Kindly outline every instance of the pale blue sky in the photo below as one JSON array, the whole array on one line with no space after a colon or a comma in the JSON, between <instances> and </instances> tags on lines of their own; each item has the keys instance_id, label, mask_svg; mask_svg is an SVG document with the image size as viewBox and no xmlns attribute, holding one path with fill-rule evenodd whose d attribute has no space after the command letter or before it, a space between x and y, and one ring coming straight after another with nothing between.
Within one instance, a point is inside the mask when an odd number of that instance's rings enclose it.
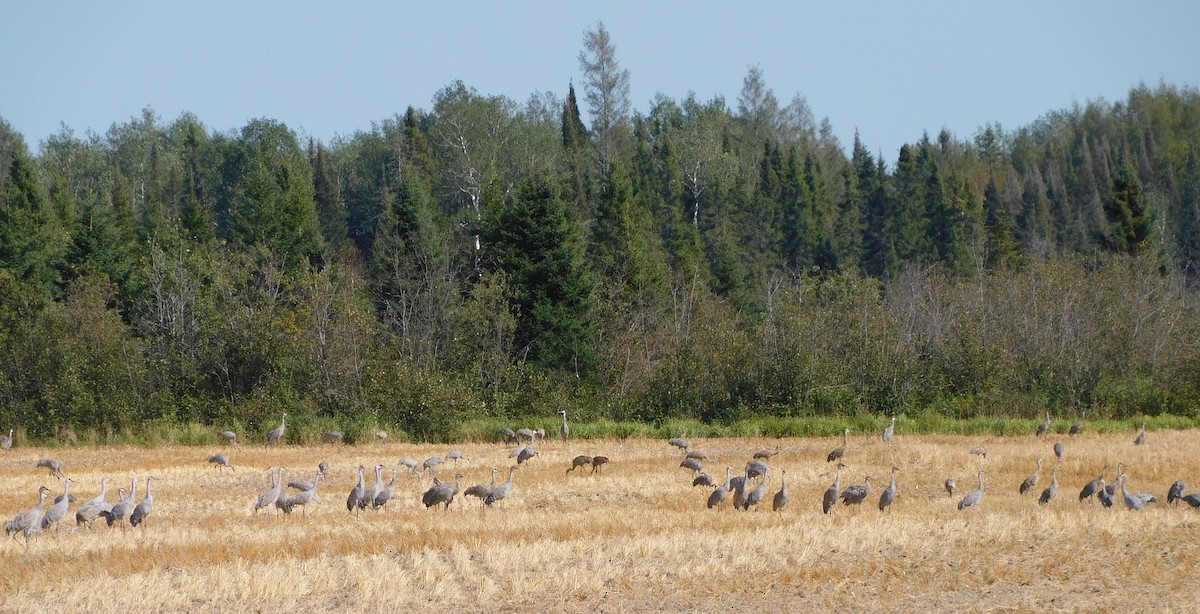
<instances>
[{"instance_id":1,"label":"pale blue sky","mask_svg":"<svg viewBox=\"0 0 1200 614\"><path fill-rule=\"evenodd\" d=\"M760 66L768 85L784 103L798 93L806 98L817 120L827 116L845 146L858 129L866 146L893 162L899 146L945 127L960 138L970 138L983 123L999 122L1008 129L1027 124L1048 112L1095 99L1122 100L1137 83L1200 87L1200 1L826 2L816 6L794 1L739 3L701 1L523 2L312 2L304 1L104 2L100 1L7 2L0 24L0 114L34 146L65 124L82 136L88 129L100 133L151 106L165 122L189 110L214 131L238 129L253 117L272 117L301 133L327 141L415 107L429 110L434 93L457 79L485 94L502 94L522 103L537 90L565 96L568 81L581 82L578 61L584 32L602 19L617 49L617 60L630 72L633 107L644 114L657 92L679 101L691 91L704 101L720 94L734 108L748 67Z\"/></svg>"}]
</instances>

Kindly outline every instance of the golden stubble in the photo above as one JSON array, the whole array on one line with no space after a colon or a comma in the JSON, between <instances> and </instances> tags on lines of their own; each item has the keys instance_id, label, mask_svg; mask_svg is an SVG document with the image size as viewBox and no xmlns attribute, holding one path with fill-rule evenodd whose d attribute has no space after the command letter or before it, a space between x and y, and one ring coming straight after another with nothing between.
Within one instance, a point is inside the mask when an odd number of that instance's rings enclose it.
<instances>
[{"instance_id":1,"label":"golden stubble","mask_svg":"<svg viewBox=\"0 0 1200 614\"><path fill-rule=\"evenodd\" d=\"M853 608L892 611L942 611L1110 609L1118 598L1152 610L1191 610L1200 600L1198 510L1165 505L1166 488L1176 479L1200 482L1200 449L1195 431L1150 433L1148 445L1138 447L1126 436L976 438L898 435L890 446L880 442L877 433L852 435L843 463L842 487L873 477L873 491L860 509L839 505L833 515L820 514L820 498L834 477L825 457L842 439L716 439L691 442L712 457L705 467L720 482L728 465L738 475L755 450L780 446L762 505L749 512L704 507L711 489L691 486L692 474L678 466L683 454L658 440L549 441L539 446L540 455L517 470L513 494L492 509L459 495L448 512L423 508L419 496L431 483L400 468L395 496L383 511L353 515L344 506L362 464L370 486L375 463L385 464L385 483L400 458L443 455L451 446L384 445L300 447L14 449L0 459L0 516L4 521L34 504L39 484L61 493L61 482L35 466L36 459L52 455L63 461L80 503L97 495L101 476L110 476L109 500L136 475L141 500L147 475L154 475L154 510L143 528L74 527L73 508L61 527L33 537L28 552L11 539L0 550L0 610L92 611L156 604L161 611L304 610L394 611L403 608L505 611L531 608L547 611L688 611L745 608L764 610ZM319 491L320 504L284 517L276 509L252 515L253 501L270 485L268 467L286 467L285 479L311 479L320 459L332 466ZM1077 502L1078 491L1108 463L1110 481L1118 461L1126 463L1130 490L1153 492L1162 501L1136 513ZM463 487L488 481L494 466L507 476L509 448L498 444L456 445L472 459L438 467L442 480L463 473ZM1058 497L1044 507L1036 503L1055 463L1053 441L1066 445ZM576 454L604 454L613 460L600 473L564 472ZM980 468L988 491L978 509L958 512L956 501L973 488ZM875 508L893 465L899 467L897 501L886 514ZM779 469L786 469L791 501L780 514L769 510L779 483ZM1016 490L1041 457L1046 461L1038 486L1022 498ZM237 471L219 470L205 460L218 451L228 453ZM951 499L941 485L952 476L960 491ZM978 444L988 447L987 460L966 452Z\"/></svg>"}]
</instances>

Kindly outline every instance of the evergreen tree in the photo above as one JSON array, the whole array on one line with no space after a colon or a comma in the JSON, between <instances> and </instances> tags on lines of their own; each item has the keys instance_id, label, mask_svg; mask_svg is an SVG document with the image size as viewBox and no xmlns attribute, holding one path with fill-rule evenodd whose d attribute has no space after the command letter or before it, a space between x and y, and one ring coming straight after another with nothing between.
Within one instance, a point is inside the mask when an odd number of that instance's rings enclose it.
<instances>
[{"instance_id":1,"label":"evergreen tree","mask_svg":"<svg viewBox=\"0 0 1200 614\"><path fill-rule=\"evenodd\" d=\"M314 196L320 227L325 241L331 244L336 244L347 238L347 208L333 179L324 145L319 143L310 146L313 168Z\"/></svg>"},{"instance_id":2,"label":"evergreen tree","mask_svg":"<svg viewBox=\"0 0 1200 614\"><path fill-rule=\"evenodd\" d=\"M1149 214L1145 206L1141 183L1134 168L1127 161L1119 166L1113 179L1112 196L1106 202L1104 208L1109 227L1108 231L1102 239L1105 246L1112 251L1136 255L1142 251L1148 238L1150 229Z\"/></svg>"},{"instance_id":3,"label":"evergreen tree","mask_svg":"<svg viewBox=\"0 0 1200 614\"><path fill-rule=\"evenodd\" d=\"M1012 223L1001 201L999 189L995 182L994 177L990 177L984 193L985 224L986 236L986 258L985 265L989 268L1002 268L1008 265L1017 254L1017 245L1013 235Z\"/></svg>"},{"instance_id":4,"label":"evergreen tree","mask_svg":"<svg viewBox=\"0 0 1200 614\"><path fill-rule=\"evenodd\" d=\"M27 313L39 309L60 292L61 273L68 247L68 237L57 217L41 183L33 160L29 158L22 143L18 143L12 150L6 181L0 194L0 273L18 287L5 289L5 302Z\"/></svg>"},{"instance_id":5,"label":"evergreen tree","mask_svg":"<svg viewBox=\"0 0 1200 614\"><path fill-rule=\"evenodd\" d=\"M572 373L579 377L589 378L596 367L589 320L591 283L583 262L579 233L548 177L532 176L522 181L503 206L488 245L492 263L509 276L518 323L515 335L516 351L539 367L548 370Z\"/></svg>"}]
</instances>

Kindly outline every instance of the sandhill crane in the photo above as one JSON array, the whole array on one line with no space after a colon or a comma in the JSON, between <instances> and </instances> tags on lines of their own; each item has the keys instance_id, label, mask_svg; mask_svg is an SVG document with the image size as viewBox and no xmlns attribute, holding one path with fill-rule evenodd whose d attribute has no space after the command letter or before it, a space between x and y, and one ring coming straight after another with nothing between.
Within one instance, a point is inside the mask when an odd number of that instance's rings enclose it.
<instances>
[{"instance_id":1,"label":"sandhill crane","mask_svg":"<svg viewBox=\"0 0 1200 614\"><path fill-rule=\"evenodd\" d=\"M7 436L0 432L0 450L7 452L11 449L13 442L13 435L14 431L11 427Z\"/></svg>"},{"instance_id":2,"label":"sandhill crane","mask_svg":"<svg viewBox=\"0 0 1200 614\"><path fill-rule=\"evenodd\" d=\"M981 445L973 447L968 450L968 454L971 454L981 456L984 460L988 459L988 451L986 447Z\"/></svg>"},{"instance_id":3,"label":"sandhill crane","mask_svg":"<svg viewBox=\"0 0 1200 614\"><path fill-rule=\"evenodd\" d=\"M537 431L534 429L524 428L520 428L515 431L518 441L522 437L527 438L531 444L537 436Z\"/></svg>"},{"instance_id":4,"label":"sandhill crane","mask_svg":"<svg viewBox=\"0 0 1200 614\"><path fill-rule=\"evenodd\" d=\"M151 480L157 479L152 476L147 476L146 481L146 493L143 499L134 509L130 516L130 520L131 526L136 527L140 524L143 524L145 520L153 510L153 499L151 487Z\"/></svg>"},{"instance_id":5,"label":"sandhill crane","mask_svg":"<svg viewBox=\"0 0 1200 614\"><path fill-rule=\"evenodd\" d=\"M768 460L781 452L781 446L777 446L772 450L768 449L764 449L756 451L753 455L754 459Z\"/></svg>"},{"instance_id":6,"label":"sandhill crane","mask_svg":"<svg viewBox=\"0 0 1200 614\"><path fill-rule=\"evenodd\" d=\"M570 468L566 470L567 475L577 468L586 465L592 465L593 459L591 456L583 455L579 455L572 460L572 464Z\"/></svg>"},{"instance_id":7,"label":"sandhill crane","mask_svg":"<svg viewBox=\"0 0 1200 614\"><path fill-rule=\"evenodd\" d=\"M320 502L317 496L317 490L320 482L325 474L319 471L315 475L314 480L307 488L302 490L295 495L288 498L287 508L290 509L297 505L302 506L302 514L306 516L306 510L309 503L315 502L319 504ZM293 484L290 481L289 485Z\"/></svg>"},{"instance_id":8,"label":"sandhill crane","mask_svg":"<svg viewBox=\"0 0 1200 614\"><path fill-rule=\"evenodd\" d=\"M894 429L896 417L894 415L891 419L891 422L889 426L885 428L882 434L882 441L885 443L891 443L893 439L894 433Z\"/></svg>"},{"instance_id":9,"label":"sandhill crane","mask_svg":"<svg viewBox=\"0 0 1200 614\"><path fill-rule=\"evenodd\" d=\"M422 501L427 508L436 506L440 503L445 503L444 511L448 511L449 505L452 503L454 496L460 491L462 474L456 474L454 486L447 483L437 483L424 493L422 497Z\"/></svg>"},{"instance_id":10,"label":"sandhill crane","mask_svg":"<svg viewBox=\"0 0 1200 614\"><path fill-rule=\"evenodd\" d=\"M1048 503L1058 494L1059 486L1057 478L1058 466L1055 466L1052 470L1052 479L1050 484L1041 494L1038 501L1039 504L1044 505Z\"/></svg>"},{"instance_id":11,"label":"sandhill crane","mask_svg":"<svg viewBox=\"0 0 1200 614\"><path fill-rule=\"evenodd\" d=\"M1109 492L1104 480L1102 477L1098 483L1098 488L1095 494L1097 498L1105 508L1111 508L1114 503L1114 494Z\"/></svg>"},{"instance_id":12,"label":"sandhill crane","mask_svg":"<svg viewBox=\"0 0 1200 614\"><path fill-rule=\"evenodd\" d=\"M1144 507L1146 500L1129 492L1126 487L1127 474L1121 473L1118 477L1118 482L1126 508L1132 511L1136 511L1140 510Z\"/></svg>"},{"instance_id":13,"label":"sandhill crane","mask_svg":"<svg viewBox=\"0 0 1200 614\"><path fill-rule=\"evenodd\" d=\"M755 489L754 489L747 494L743 503L742 509L747 510L761 502L765 494L766 484L769 478L769 470L764 470L762 477Z\"/></svg>"},{"instance_id":14,"label":"sandhill crane","mask_svg":"<svg viewBox=\"0 0 1200 614\"><path fill-rule=\"evenodd\" d=\"M216 465L220 471L227 467L232 470L236 471L235 467L231 464L227 454L216 454L208 457L208 462Z\"/></svg>"},{"instance_id":15,"label":"sandhill crane","mask_svg":"<svg viewBox=\"0 0 1200 614\"><path fill-rule=\"evenodd\" d=\"M748 478L753 478L763 476L767 473L768 466L765 462L758 460L747 461L746 468Z\"/></svg>"},{"instance_id":16,"label":"sandhill crane","mask_svg":"<svg viewBox=\"0 0 1200 614\"><path fill-rule=\"evenodd\" d=\"M984 470L979 470L978 475L978 488L967 494L958 504L958 510L962 510L978 506L981 502L985 491L983 478L984 474Z\"/></svg>"},{"instance_id":17,"label":"sandhill crane","mask_svg":"<svg viewBox=\"0 0 1200 614\"><path fill-rule=\"evenodd\" d=\"M382 476L382 472L384 467L381 463L374 466L375 477L375 481L371 487L364 489L358 501L357 505L360 510L365 510L368 505L372 505L376 496L380 493L383 487Z\"/></svg>"},{"instance_id":18,"label":"sandhill crane","mask_svg":"<svg viewBox=\"0 0 1200 614\"><path fill-rule=\"evenodd\" d=\"M409 468L414 476L419 476L418 469L420 466L420 461L414 458L410 457L406 457L399 460L399 465L405 466Z\"/></svg>"},{"instance_id":19,"label":"sandhill crane","mask_svg":"<svg viewBox=\"0 0 1200 614\"><path fill-rule=\"evenodd\" d=\"M1082 503L1085 500L1090 500L1092 496L1097 494L1097 492L1103 489L1104 483L1104 477L1107 471L1108 465L1105 465L1102 470L1101 474L1095 479L1091 481L1081 489L1078 500Z\"/></svg>"},{"instance_id":20,"label":"sandhill crane","mask_svg":"<svg viewBox=\"0 0 1200 614\"><path fill-rule=\"evenodd\" d=\"M136 497L137 476L131 477L131 487L126 496L112 505L108 511L102 511L99 515L106 517L107 526L112 527L115 523L119 523L123 522L133 508Z\"/></svg>"},{"instance_id":21,"label":"sandhill crane","mask_svg":"<svg viewBox=\"0 0 1200 614\"><path fill-rule=\"evenodd\" d=\"M685 458L698 460L702 461L706 461L715 460L709 456L706 452L699 450L693 450L689 449L685 454Z\"/></svg>"},{"instance_id":22,"label":"sandhill crane","mask_svg":"<svg viewBox=\"0 0 1200 614\"><path fill-rule=\"evenodd\" d=\"M562 423L560 429L560 434L563 441L567 441L569 438L569 427L567 417L567 411L564 409L559 411L562 417Z\"/></svg>"},{"instance_id":23,"label":"sandhill crane","mask_svg":"<svg viewBox=\"0 0 1200 614\"><path fill-rule=\"evenodd\" d=\"M364 477L365 466L359 465L359 475L357 485L351 491L348 496L346 505L348 510L357 514L359 509L358 503L361 499L365 490Z\"/></svg>"},{"instance_id":24,"label":"sandhill crane","mask_svg":"<svg viewBox=\"0 0 1200 614\"><path fill-rule=\"evenodd\" d=\"M1139 433L1134 440L1134 444L1140 446L1145 444L1146 440L1146 432L1145 434L1146 422L1143 420Z\"/></svg>"},{"instance_id":25,"label":"sandhill crane","mask_svg":"<svg viewBox=\"0 0 1200 614\"><path fill-rule=\"evenodd\" d=\"M949 478L945 480L944 485L945 490L948 492L949 497L953 498L955 493L956 488L956 484L954 478Z\"/></svg>"},{"instance_id":26,"label":"sandhill crane","mask_svg":"<svg viewBox=\"0 0 1200 614\"><path fill-rule=\"evenodd\" d=\"M1023 495L1032 489L1038 484L1040 477L1040 473L1043 463L1043 458L1038 458L1036 462L1037 467L1032 474L1023 481L1019 487L1019 493Z\"/></svg>"},{"instance_id":27,"label":"sandhill crane","mask_svg":"<svg viewBox=\"0 0 1200 614\"><path fill-rule=\"evenodd\" d=\"M1074 437L1078 435L1083 431L1084 425L1083 421L1086 414L1086 410L1081 411L1080 418L1072 424L1069 430L1069 436Z\"/></svg>"},{"instance_id":28,"label":"sandhill crane","mask_svg":"<svg viewBox=\"0 0 1200 614\"><path fill-rule=\"evenodd\" d=\"M844 456L848 443L848 436L850 432L849 427L844 430L844 436L843 445L830 452L827 457L827 462L831 462L839 460Z\"/></svg>"},{"instance_id":29,"label":"sandhill crane","mask_svg":"<svg viewBox=\"0 0 1200 614\"><path fill-rule=\"evenodd\" d=\"M252 514L256 514L259 509L268 508L265 513L269 513L270 506L274 505L282 493L282 480L284 471L284 467L279 467L277 472L272 473L272 486L261 494L256 500Z\"/></svg>"},{"instance_id":30,"label":"sandhill crane","mask_svg":"<svg viewBox=\"0 0 1200 614\"><path fill-rule=\"evenodd\" d=\"M872 477L868 475L865 478L865 484L849 486L842 492L840 496L844 505L860 505L870 493Z\"/></svg>"},{"instance_id":31,"label":"sandhill crane","mask_svg":"<svg viewBox=\"0 0 1200 614\"><path fill-rule=\"evenodd\" d=\"M891 480L889 485L881 494L878 505L880 511L883 512L894 502L896 495L896 473L900 471L898 467L893 466L891 470Z\"/></svg>"},{"instance_id":32,"label":"sandhill crane","mask_svg":"<svg viewBox=\"0 0 1200 614\"><path fill-rule=\"evenodd\" d=\"M240 444L237 440L237 434L233 431L227 430L217 432L218 437L235 446L236 447L240 447Z\"/></svg>"},{"instance_id":33,"label":"sandhill crane","mask_svg":"<svg viewBox=\"0 0 1200 614\"><path fill-rule=\"evenodd\" d=\"M61 478L65 477L62 467L62 463L58 460L53 458L39 459L36 464L36 467L48 469L55 478Z\"/></svg>"},{"instance_id":34,"label":"sandhill crane","mask_svg":"<svg viewBox=\"0 0 1200 614\"><path fill-rule=\"evenodd\" d=\"M381 444L386 444L388 440L389 436L388 432L384 430L379 429L372 432L377 441Z\"/></svg>"},{"instance_id":35,"label":"sandhill crane","mask_svg":"<svg viewBox=\"0 0 1200 614\"><path fill-rule=\"evenodd\" d=\"M497 481L498 469L494 467L491 470L492 479L490 484L480 484L469 487L463 492L464 496L473 496L479 499L483 503L486 498L497 487Z\"/></svg>"},{"instance_id":36,"label":"sandhill crane","mask_svg":"<svg viewBox=\"0 0 1200 614\"><path fill-rule=\"evenodd\" d=\"M787 504L789 496L786 480L786 470L781 470L781 487L775 494L773 500L772 511L779 511Z\"/></svg>"},{"instance_id":37,"label":"sandhill crane","mask_svg":"<svg viewBox=\"0 0 1200 614\"><path fill-rule=\"evenodd\" d=\"M24 537L24 546L27 551L29 536L34 533L40 531L42 512L50 489L43 485L39 489L39 502L35 507L24 511L18 514L5 525L5 535L10 535L15 542L17 533L22 533Z\"/></svg>"},{"instance_id":38,"label":"sandhill crane","mask_svg":"<svg viewBox=\"0 0 1200 614\"><path fill-rule=\"evenodd\" d=\"M1182 480L1176 480L1171 486L1168 492L1167 499L1168 504L1173 504L1181 499L1186 488L1186 483Z\"/></svg>"},{"instance_id":39,"label":"sandhill crane","mask_svg":"<svg viewBox=\"0 0 1200 614\"><path fill-rule=\"evenodd\" d=\"M693 487L700 486L712 487L716 485L714 481L710 475L706 473L702 473L693 479L692 485Z\"/></svg>"},{"instance_id":40,"label":"sandhill crane","mask_svg":"<svg viewBox=\"0 0 1200 614\"><path fill-rule=\"evenodd\" d=\"M512 429L505 427L501 427L496 430L496 434L504 437L507 443L516 443L518 439L516 433Z\"/></svg>"},{"instance_id":41,"label":"sandhill crane","mask_svg":"<svg viewBox=\"0 0 1200 614\"><path fill-rule=\"evenodd\" d=\"M372 500L372 509L378 510L385 505L391 499L394 494L396 485L396 478L397 470L393 469L390 482L376 494Z\"/></svg>"},{"instance_id":42,"label":"sandhill crane","mask_svg":"<svg viewBox=\"0 0 1200 614\"><path fill-rule=\"evenodd\" d=\"M719 505L727 498L730 493L731 487L731 476L732 466L727 466L726 481L710 495L707 501L707 508L710 509Z\"/></svg>"},{"instance_id":43,"label":"sandhill crane","mask_svg":"<svg viewBox=\"0 0 1200 614\"><path fill-rule=\"evenodd\" d=\"M744 474L731 479L731 484L733 499L732 503L735 510L742 509L745 501L746 489L749 479L748 475Z\"/></svg>"},{"instance_id":44,"label":"sandhill crane","mask_svg":"<svg viewBox=\"0 0 1200 614\"><path fill-rule=\"evenodd\" d=\"M602 467L610 462L610 460L607 456L597 455L592 458L592 468L591 473L595 473L597 470L601 470L602 474Z\"/></svg>"},{"instance_id":45,"label":"sandhill crane","mask_svg":"<svg viewBox=\"0 0 1200 614\"><path fill-rule=\"evenodd\" d=\"M1190 506L1194 508L1200 508L1200 495L1196 494L1183 495L1182 500Z\"/></svg>"},{"instance_id":46,"label":"sandhill crane","mask_svg":"<svg viewBox=\"0 0 1200 614\"><path fill-rule=\"evenodd\" d=\"M337 431L326 431L322 437L322 444L340 443L343 439L343 432Z\"/></svg>"},{"instance_id":47,"label":"sandhill crane","mask_svg":"<svg viewBox=\"0 0 1200 614\"><path fill-rule=\"evenodd\" d=\"M438 465L442 464L445 460L439 456L434 456L426 459L422 464L422 474L428 473L432 469Z\"/></svg>"},{"instance_id":48,"label":"sandhill crane","mask_svg":"<svg viewBox=\"0 0 1200 614\"><path fill-rule=\"evenodd\" d=\"M518 452L517 459L518 465L522 464L531 459L539 454L537 450L533 448L532 443L523 448Z\"/></svg>"},{"instance_id":49,"label":"sandhill crane","mask_svg":"<svg viewBox=\"0 0 1200 614\"><path fill-rule=\"evenodd\" d=\"M835 474L835 479L831 486L826 491L823 496L823 513L827 514L831 513L838 499L840 488L840 470L846 466L842 463L838 463Z\"/></svg>"},{"instance_id":50,"label":"sandhill crane","mask_svg":"<svg viewBox=\"0 0 1200 614\"><path fill-rule=\"evenodd\" d=\"M69 502L69 485L74 481L70 478L63 479L63 494L43 515L40 521L41 525L41 530L46 530L52 526L56 526L66 515Z\"/></svg>"},{"instance_id":51,"label":"sandhill crane","mask_svg":"<svg viewBox=\"0 0 1200 614\"><path fill-rule=\"evenodd\" d=\"M109 477L105 476L101 478L101 490L98 496L82 504L77 510L76 517L77 527L86 523L90 528L92 522L99 513L111 509L111 504L107 503L106 498L107 485L109 481Z\"/></svg>"},{"instance_id":52,"label":"sandhill crane","mask_svg":"<svg viewBox=\"0 0 1200 614\"><path fill-rule=\"evenodd\" d=\"M672 446L680 449L686 452L690 447L690 442L685 438L686 432L681 432L680 436L669 439L667 443Z\"/></svg>"},{"instance_id":53,"label":"sandhill crane","mask_svg":"<svg viewBox=\"0 0 1200 614\"><path fill-rule=\"evenodd\" d=\"M1063 457L1065 452L1065 448L1062 442L1056 442L1053 447L1053 450L1058 461L1060 464L1063 460Z\"/></svg>"},{"instance_id":54,"label":"sandhill crane","mask_svg":"<svg viewBox=\"0 0 1200 614\"><path fill-rule=\"evenodd\" d=\"M327 461L323 460L318 463L318 469L322 477L326 476L329 465Z\"/></svg>"},{"instance_id":55,"label":"sandhill crane","mask_svg":"<svg viewBox=\"0 0 1200 614\"><path fill-rule=\"evenodd\" d=\"M703 472L702 462L696 459L687 458L680 463L679 467L692 471L694 475Z\"/></svg>"},{"instance_id":56,"label":"sandhill crane","mask_svg":"<svg viewBox=\"0 0 1200 614\"><path fill-rule=\"evenodd\" d=\"M283 412L280 426L268 432L266 436L266 446L272 446L282 441L286 427L286 419L289 415Z\"/></svg>"},{"instance_id":57,"label":"sandhill crane","mask_svg":"<svg viewBox=\"0 0 1200 614\"><path fill-rule=\"evenodd\" d=\"M448 452L447 452L443 458L444 461L453 461L456 466L459 459L468 461L471 459L464 454L461 450L453 450Z\"/></svg>"},{"instance_id":58,"label":"sandhill crane","mask_svg":"<svg viewBox=\"0 0 1200 614\"><path fill-rule=\"evenodd\" d=\"M1050 414L1047 409L1045 419L1037 428L1035 435L1036 437L1040 437L1044 435L1049 429L1051 421L1050 420Z\"/></svg>"},{"instance_id":59,"label":"sandhill crane","mask_svg":"<svg viewBox=\"0 0 1200 614\"><path fill-rule=\"evenodd\" d=\"M512 492L513 486L513 478L517 467L510 465L507 481L495 487L484 499L485 504L489 506L504 499Z\"/></svg>"}]
</instances>

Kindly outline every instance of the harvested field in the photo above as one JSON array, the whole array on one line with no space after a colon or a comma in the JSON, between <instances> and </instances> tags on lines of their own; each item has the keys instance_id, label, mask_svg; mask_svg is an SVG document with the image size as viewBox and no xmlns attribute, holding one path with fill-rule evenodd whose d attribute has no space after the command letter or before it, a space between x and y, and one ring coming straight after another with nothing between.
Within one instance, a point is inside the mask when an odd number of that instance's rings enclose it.
<instances>
[{"instance_id":1,"label":"harvested field","mask_svg":"<svg viewBox=\"0 0 1200 614\"><path fill-rule=\"evenodd\" d=\"M901 611L1108 610L1127 602L1133 610L1194 611L1200 602L1200 509L1166 505L1167 488L1178 478L1200 487L1200 431L1162 431L1149 433L1147 446L1134 446L1133 434L986 438L898 435L890 446L873 434L850 434L842 488L874 475L873 490L861 508L839 505L832 515L821 515L821 496L834 478L826 457L843 439L709 439L690 442L711 457L705 468L721 483L727 465L738 473L756 450L779 448L762 505L748 512L704 507L711 488L692 487L692 473L678 467L684 453L658 440L547 441L516 473L513 494L490 509L459 495L448 512L423 508L419 496L431 483L401 469L394 498L381 512L347 513L345 499L357 480L358 466L386 465L385 482L401 457L425 458L458 448L471 458L457 463L464 487L489 481L492 466L505 478L510 447L494 443L445 446L392 444L319 446L14 449L0 457L0 519L5 521L36 503L40 484L61 494L62 482L34 464L48 455L61 459L80 503L97 495L101 476L111 476L108 500L136 474L140 501L146 475L154 475L154 510L143 527L74 529L74 508L59 529L32 536L28 551L10 538L0 548L0 611L99 611L155 604L163 611L396 611L403 608L504 611L532 609L553 612L865 610ZM332 466L319 491L320 503L303 512L252 515L253 502L269 485L268 466L286 466L285 479L311 479L320 459ZM1080 487L1117 462L1125 462L1130 491L1149 491L1160 499L1139 512L1078 502ZM1065 444L1058 497L1041 506L1036 498L1049 483L1056 440ZM886 514L875 508L893 465L899 467L897 501ZM987 491L978 509L959 512L956 502L975 485L982 467ZM565 473L579 454L609 456L612 461L593 475L587 467ZM791 501L781 512L771 512L771 499L779 487L778 469L786 469ZM1037 488L1021 497L1017 487L1033 470L1039 455L1047 461ZM228 454L237 471L221 470L205 460L217 451ZM941 484L954 477L960 491L951 499ZM437 475L450 480L456 464L443 463ZM978 444L988 447L988 459L966 453Z\"/></svg>"}]
</instances>

